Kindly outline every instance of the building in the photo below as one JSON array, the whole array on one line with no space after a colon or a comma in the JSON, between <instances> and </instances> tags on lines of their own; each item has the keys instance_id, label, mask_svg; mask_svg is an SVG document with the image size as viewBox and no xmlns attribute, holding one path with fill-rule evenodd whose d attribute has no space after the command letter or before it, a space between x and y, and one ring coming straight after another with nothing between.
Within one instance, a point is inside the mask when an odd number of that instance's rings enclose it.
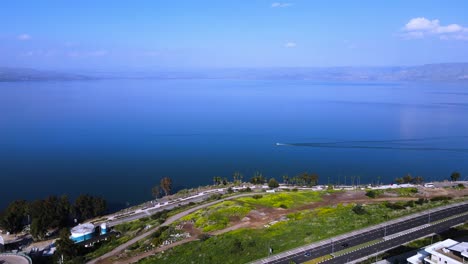
<instances>
[{"instance_id":1,"label":"building","mask_svg":"<svg viewBox=\"0 0 468 264\"><path fill-rule=\"evenodd\" d=\"M93 224L89 223L84 223L86 224L81 224L71 229L71 234L70 239L77 243L90 239L94 236L95 231L95 227Z\"/></svg>"},{"instance_id":2,"label":"building","mask_svg":"<svg viewBox=\"0 0 468 264\"><path fill-rule=\"evenodd\" d=\"M460 242L450 239L446 239L448 240L441 241L426 247L415 255L407 259L408 263L415 264L459 264L468 263L468 242Z\"/></svg>"}]
</instances>

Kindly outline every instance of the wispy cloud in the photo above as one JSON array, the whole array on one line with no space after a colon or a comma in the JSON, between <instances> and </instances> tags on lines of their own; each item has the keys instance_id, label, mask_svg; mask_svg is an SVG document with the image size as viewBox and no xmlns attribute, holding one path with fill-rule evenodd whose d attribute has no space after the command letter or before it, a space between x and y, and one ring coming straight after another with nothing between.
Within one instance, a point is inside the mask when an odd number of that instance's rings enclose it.
<instances>
[{"instance_id":1,"label":"wispy cloud","mask_svg":"<svg viewBox=\"0 0 468 264\"><path fill-rule=\"evenodd\" d=\"M76 57L74 58L83 57L100 57L108 55L110 53L106 50L95 50L93 51L71 51L66 54L69 57Z\"/></svg>"},{"instance_id":2,"label":"wispy cloud","mask_svg":"<svg viewBox=\"0 0 468 264\"><path fill-rule=\"evenodd\" d=\"M402 37L409 39L419 39L427 37L438 37L439 39L446 40L454 39L455 40L468 40L468 28L462 26L458 24L441 25L440 21L437 19L431 20L424 17L416 17L418 18L413 18L404 26L402 30L403 32Z\"/></svg>"},{"instance_id":3,"label":"wispy cloud","mask_svg":"<svg viewBox=\"0 0 468 264\"><path fill-rule=\"evenodd\" d=\"M288 42L284 44L284 47L289 48L295 48L297 45L297 43L293 42Z\"/></svg>"},{"instance_id":4,"label":"wispy cloud","mask_svg":"<svg viewBox=\"0 0 468 264\"><path fill-rule=\"evenodd\" d=\"M22 41L26 41L31 39L32 37L28 34L21 34L17 36L17 39Z\"/></svg>"},{"instance_id":5,"label":"wispy cloud","mask_svg":"<svg viewBox=\"0 0 468 264\"><path fill-rule=\"evenodd\" d=\"M271 7L274 8L280 8L289 7L293 5L292 3L287 3L275 2L271 4Z\"/></svg>"}]
</instances>

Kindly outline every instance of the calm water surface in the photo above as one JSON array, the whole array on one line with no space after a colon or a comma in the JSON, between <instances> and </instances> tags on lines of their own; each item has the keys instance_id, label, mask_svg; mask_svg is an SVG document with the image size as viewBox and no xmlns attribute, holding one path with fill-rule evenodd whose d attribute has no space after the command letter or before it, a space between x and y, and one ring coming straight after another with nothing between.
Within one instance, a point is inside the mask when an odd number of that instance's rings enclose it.
<instances>
[{"instance_id":1,"label":"calm water surface","mask_svg":"<svg viewBox=\"0 0 468 264\"><path fill-rule=\"evenodd\" d=\"M408 173L431 180L447 178L454 169L462 172L463 177L468 176L468 87L466 83L379 83L321 83L310 81L162 80L104 80L106 81L0 83L0 209L12 200L41 198L51 194L69 194L72 198L81 193L100 194L116 205L134 204L151 198L151 188L164 176L172 177L176 189L211 183L213 176L229 177L235 171L240 171L247 179L257 170L269 177L280 179L283 174L294 175L305 171L319 173L321 183L350 181L351 176L360 176L362 182L373 182L378 178L387 183Z\"/></svg>"}]
</instances>

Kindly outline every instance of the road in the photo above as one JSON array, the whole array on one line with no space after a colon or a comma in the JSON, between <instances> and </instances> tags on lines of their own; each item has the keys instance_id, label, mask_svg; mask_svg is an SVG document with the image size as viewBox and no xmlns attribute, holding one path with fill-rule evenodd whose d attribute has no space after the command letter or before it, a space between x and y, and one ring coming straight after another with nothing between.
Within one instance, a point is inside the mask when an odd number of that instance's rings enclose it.
<instances>
[{"instance_id":1,"label":"road","mask_svg":"<svg viewBox=\"0 0 468 264\"><path fill-rule=\"evenodd\" d=\"M464 202L433 209L397 219L371 227L356 231L326 240L291 250L263 259L254 262L255 264L272 263L282 263L286 264L292 261L299 263L314 259L319 257L328 255L340 250L355 246L371 241L385 237L413 228L437 221L453 215L464 213L468 211L468 202ZM325 262L328 263L345 263L343 262ZM386 247L388 243L384 243L383 246ZM347 255L352 260L352 255ZM308 252L310 256L304 256ZM376 253L374 251L370 253Z\"/></svg>"},{"instance_id":2,"label":"road","mask_svg":"<svg viewBox=\"0 0 468 264\"><path fill-rule=\"evenodd\" d=\"M92 264L99 263L99 261L109 258L119 253L135 243L149 236L159 229L162 226L166 226L171 224L183 217L191 213L203 208L219 203L223 201L234 199L241 197L250 196L257 194L255 193L245 193L247 194L242 194L225 198L197 206L186 210L182 212L168 218L163 224L159 226L149 230L146 232L140 235L117 247L111 251L91 261L87 262L87 264ZM167 207L163 208L167 210ZM177 205L173 206L176 207Z\"/></svg>"}]
</instances>

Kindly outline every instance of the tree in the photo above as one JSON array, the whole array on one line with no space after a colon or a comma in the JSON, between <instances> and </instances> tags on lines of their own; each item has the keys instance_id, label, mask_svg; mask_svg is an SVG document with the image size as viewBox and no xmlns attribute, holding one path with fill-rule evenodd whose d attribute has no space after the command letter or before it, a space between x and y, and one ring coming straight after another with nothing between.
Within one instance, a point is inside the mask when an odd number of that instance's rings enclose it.
<instances>
[{"instance_id":1,"label":"tree","mask_svg":"<svg viewBox=\"0 0 468 264\"><path fill-rule=\"evenodd\" d=\"M85 194L84 194L77 197L74 204L75 218L76 218L82 221L95 217L100 216L105 213L107 206L106 201L99 197L95 197Z\"/></svg>"},{"instance_id":2,"label":"tree","mask_svg":"<svg viewBox=\"0 0 468 264\"><path fill-rule=\"evenodd\" d=\"M398 184L402 184L404 182L402 178L395 178L395 182Z\"/></svg>"},{"instance_id":3,"label":"tree","mask_svg":"<svg viewBox=\"0 0 468 264\"><path fill-rule=\"evenodd\" d=\"M450 175L452 181L458 181L461 175L459 172L456 171L452 173L451 176Z\"/></svg>"},{"instance_id":4,"label":"tree","mask_svg":"<svg viewBox=\"0 0 468 264\"><path fill-rule=\"evenodd\" d=\"M161 178L160 185L166 196L169 195L172 189L172 182L171 178L167 177Z\"/></svg>"},{"instance_id":5,"label":"tree","mask_svg":"<svg viewBox=\"0 0 468 264\"><path fill-rule=\"evenodd\" d=\"M407 175L403 177L403 182L406 183L411 183L413 179L411 175L412 174L407 174Z\"/></svg>"},{"instance_id":6,"label":"tree","mask_svg":"<svg viewBox=\"0 0 468 264\"><path fill-rule=\"evenodd\" d=\"M254 184L264 184L266 181L265 177L259 172L257 172L259 171L255 172L253 176L250 180L251 183Z\"/></svg>"},{"instance_id":7,"label":"tree","mask_svg":"<svg viewBox=\"0 0 468 264\"><path fill-rule=\"evenodd\" d=\"M279 184L276 179L272 178L271 178L268 183L268 186L273 189L279 187Z\"/></svg>"},{"instance_id":8,"label":"tree","mask_svg":"<svg viewBox=\"0 0 468 264\"><path fill-rule=\"evenodd\" d=\"M0 224L3 228L12 233L16 233L21 231L23 229L25 217L27 213L28 209L28 203L24 200L16 200L9 204L2 217Z\"/></svg>"},{"instance_id":9,"label":"tree","mask_svg":"<svg viewBox=\"0 0 468 264\"><path fill-rule=\"evenodd\" d=\"M157 185L153 187L151 191L152 191L152 196L156 199L160 197L161 193L161 187L158 185Z\"/></svg>"},{"instance_id":10,"label":"tree","mask_svg":"<svg viewBox=\"0 0 468 264\"><path fill-rule=\"evenodd\" d=\"M418 177L414 177L412 180L412 183L415 184L422 184L424 182L424 178L420 176L416 176Z\"/></svg>"},{"instance_id":11,"label":"tree","mask_svg":"<svg viewBox=\"0 0 468 264\"><path fill-rule=\"evenodd\" d=\"M59 256L63 256L63 259L66 263L74 258L78 255L78 248L70 238L70 233L68 229L64 228L60 231L59 238L56 242L57 248L57 252Z\"/></svg>"}]
</instances>

